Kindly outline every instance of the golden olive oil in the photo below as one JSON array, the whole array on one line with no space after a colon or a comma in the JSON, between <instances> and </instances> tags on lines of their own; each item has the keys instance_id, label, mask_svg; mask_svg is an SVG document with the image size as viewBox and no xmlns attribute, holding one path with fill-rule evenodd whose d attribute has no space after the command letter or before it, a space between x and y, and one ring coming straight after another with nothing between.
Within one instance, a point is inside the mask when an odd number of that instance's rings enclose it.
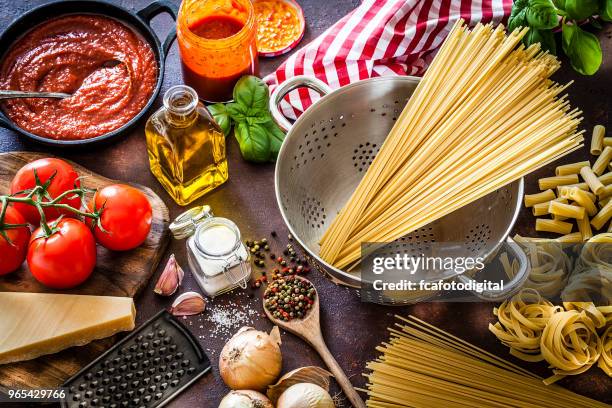
<instances>
[{"instance_id":1,"label":"golden olive oil","mask_svg":"<svg viewBox=\"0 0 612 408\"><path fill-rule=\"evenodd\" d=\"M164 96L164 106L150 117L145 127L148 155L151 171L177 204L186 205L222 184L229 178L224 135L208 111L198 99L196 92L190 87L180 85L170 88Z\"/></svg>"}]
</instances>

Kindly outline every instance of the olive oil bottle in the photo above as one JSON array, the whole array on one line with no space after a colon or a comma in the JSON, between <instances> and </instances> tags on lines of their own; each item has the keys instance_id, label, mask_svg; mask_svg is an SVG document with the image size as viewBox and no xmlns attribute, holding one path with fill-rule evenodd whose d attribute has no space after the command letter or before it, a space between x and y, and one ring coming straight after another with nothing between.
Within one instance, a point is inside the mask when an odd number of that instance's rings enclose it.
<instances>
[{"instance_id":1,"label":"olive oil bottle","mask_svg":"<svg viewBox=\"0 0 612 408\"><path fill-rule=\"evenodd\" d=\"M164 95L162 107L150 117L145 127L148 155L151 171L178 205L186 205L222 184L228 179L228 168L226 156L225 139L223 133L203 104L199 100L195 90L187 86L180 85L170 88Z\"/></svg>"}]
</instances>

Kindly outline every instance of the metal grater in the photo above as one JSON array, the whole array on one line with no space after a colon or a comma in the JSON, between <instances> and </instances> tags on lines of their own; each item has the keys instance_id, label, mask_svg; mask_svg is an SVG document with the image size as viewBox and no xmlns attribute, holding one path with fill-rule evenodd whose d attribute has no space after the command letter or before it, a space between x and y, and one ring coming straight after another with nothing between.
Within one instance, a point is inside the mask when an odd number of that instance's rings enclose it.
<instances>
[{"instance_id":1,"label":"metal grater","mask_svg":"<svg viewBox=\"0 0 612 408\"><path fill-rule=\"evenodd\" d=\"M110 408L131 407L151 408L164 406L179 393L211 369L211 363L196 339L187 328L168 312L163 310L83 369L65 383L66 397L61 403L62 407L106 407Z\"/></svg>"}]
</instances>

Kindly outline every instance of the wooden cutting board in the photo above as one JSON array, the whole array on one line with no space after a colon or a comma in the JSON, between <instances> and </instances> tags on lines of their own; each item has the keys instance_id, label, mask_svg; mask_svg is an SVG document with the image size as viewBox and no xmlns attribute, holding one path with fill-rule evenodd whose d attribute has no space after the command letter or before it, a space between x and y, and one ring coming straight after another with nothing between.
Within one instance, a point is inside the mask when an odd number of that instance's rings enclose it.
<instances>
[{"instance_id":1,"label":"wooden cutting board","mask_svg":"<svg viewBox=\"0 0 612 408\"><path fill-rule=\"evenodd\" d=\"M168 232L169 214L168 209L161 199L149 188L139 185L131 184L137 188L142 190L149 200L153 210L153 218L151 232L143 245L133 250L125 252L112 252L98 245L96 269L85 283L74 289L63 291L61 293L134 297L147 285L159 262L168 243ZM0 365L0 387L6 389L42 388L57 387L87 364L93 360L113 344L116 336L106 339L96 341L84 346L71 348L56 354L42 357L29 361L4 365ZM11 180L19 169L26 164L37 159L50 156L46 154L23 152L0 153L0 194L8 194ZM24 263L21 269L14 273L0 277L0 291L39 292L47 292L60 293L59 291L46 288L34 279ZM81 177L85 176L84 185L90 188L99 188L118 182L92 172L77 164L69 161Z\"/></svg>"}]
</instances>

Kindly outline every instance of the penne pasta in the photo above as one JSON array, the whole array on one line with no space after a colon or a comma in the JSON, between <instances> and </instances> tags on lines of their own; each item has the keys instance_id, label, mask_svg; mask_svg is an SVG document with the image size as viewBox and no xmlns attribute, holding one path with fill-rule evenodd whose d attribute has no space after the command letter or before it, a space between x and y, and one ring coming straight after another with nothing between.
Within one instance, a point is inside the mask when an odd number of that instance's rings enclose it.
<instances>
[{"instance_id":1,"label":"penne pasta","mask_svg":"<svg viewBox=\"0 0 612 408\"><path fill-rule=\"evenodd\" d=\"M555 233L563 235L566 235L572 232L573 227L572 223L556 220L540 218L537 218L535 227L536 231L539 231Z\"/></svg>"},{"instance_id":2,"label":"penne pasta","mask_svg":"<svg viewBox=\"0 0 612 408\"><path fill-rule=\"evenodd\" d=\"M538 182L540 190L545 190L555 188L558 186L565 185L574 184L579 182L578 174L568 174L570 175L548 177L539 179Z\"/></svg>"},{"instance_id":3,"label":"penne pasta","mask_svg":"<svg viewBox=\"0 0 612 408\"><path fill-rule=\"evenodd\" d=\"M600 199L598 203L599 207L602 208L609 202L612 197L612 196L609 196L603 199Z\"/></svg>"},{"instance_id":4,"label":"penne pasta","mask_svg":"<svg viewBox=\"0 0 612 408\"><path fill-rule=\"evenodd\" d=\"M571 188L575 187L585 191L589 191L589 186L584 182L581 183L571 184L557 187L557 196L559 196L559 189L562 188Z\"/></svg>"},{"instance_id":5,"label":"penne pasta","mask_svg":"<svg viewBox=\"0 0 612 408\"><path fill-rule=\"evenodd\" d=\"M604 174L599 177L598 178L602 184L606 185L611 184L612 184L612 171L611 171Z\"/></svg>"},{"instance_id":6,"label":"penne pasta","mask_svg":"<svg viewBox=\"0 0 612 408\"><path fill-rule=\"evenodd\" d=\"M593 172L599 176L601 176L607 169L609 164L612 159L612 147L606 146L600 155L597 159L592 168Z\"/></svg>"},{"instance_id":7,"label":"penne pasta","mask_svg":"<svg viewBox=\"0 0 612 408\"><path fill-rule=\"evenodd\" d=\"M604 137L603 142L603 146L611 146L612 148L612 137Z\"/></svg>"},{"instance_id":8,"label":"penne pasta","mask_svg":"<svg viewBox=\"0 0 612 408\"><path fill-rule=\"evenodd\" d=\"M555 216L561 217L579 219L583 219L586 213L585 208L578 206L571 205L562 203L557 201L550 201L548 210L550 214L557 215ZM560 218L553 218L558 220Z\"/></svg>"},{"instance_id":9,"label":"penne pasta","mask_svg":"<svg viewBox=\"0 0 612 408\"><path fill-rule=\"evenodd\" d=\"M585 217L581 220L577 220L577 223L578 229L582 237L582 241L586 241L590 239L593 235L590 223L588 217Z\"/></svg>"},{"instance_id":10,"label":"penne pasta","mask_svg":"<svg viewBox=\"0 0 612 408\"><path fill-rule=\"evenodd\" d=\"M604 189L604 185L597 177L590 168L586 167L581 168L580 173L592 192L598 195Z\"/></svg>"},{"instance_id":11,"label":"penne pasta","mask_svg":"<svg viewBox=\"0 0 612 408\"><path fill-rule=\"evenodd\" d=\"M595 204L595 196L591 197L592 193L584 191L574 187L569 190L569 195L568 199L570 199L578 204L585 209L586 213L590 216L594 216L597 212L597 208Z\"/></svg>"},{"instance_id":12,"label":"penne pasta","mask_svg":"<svg viewBox=\"0 0 612 408\"><path fill-rule=\"evenodd\" d=\"M598 196L601 200L602 199L612 196L612 185L611 185L604 186L604 190L603 188Z\"/></svg>"},{"instance_id":13,"label":"penne pasta","mask_svg":"<svg viewBox=\"0 0 612 408\"><path fill-rule=\"evenodd\" d=\"M560 186L558 187L557 188L557 194L559 198L569 199L570 188L565 186Z\"/></svg>"},{"instance_id":14,"label":"penne pasta","mask_svg":"<svg viewBox=\"0 0 612 408\"><path fill-rule=\"evenodd\" d=\"M555 172L556 176L560 176L574 174L579 174L581 167L590 167L590 161L583 161L581 162L572 163L559 166L556 167Z\"/></svg>"},{"instance_id":15,"label":"penne pasta","mask_svg":"<svg viewBox=\"0 0 612 408\"><path fill-rule=\"evenodd\" d=\"M550 201L547 201L547 202L535 204L532 208L533 215L536 216L540 216L549 214L548 210L549 208ZM567 204L569 200L562 198L556 198L555 201L558 201Z\"/></svg>"},{"instance_id":16,"label":"penne pasta","mask_svg":"<svg viewBox=\"0 0 612 408\"><path fill-rule=\"evenodd\" d=\"M603 147L603 141L605 134L605 127L601 125L596 125L593 130L591 142L591 146L590 153L593 155L600 155L602 151Z\"/></svg>"},{"instance_id":17,"label":"penne pasta","mask_svg":"<svg viewBox=\"0 0 612 408\"><path fill-rule=\"evenodd\" d=\"M524 203L525 207L532 207L536 204L547 202L555 199L556 197L554 192L552 189L548 189L548 190L533 194L529 194L524 196Z\"/></svg>"},{"instance_id":18,"label":"penne pasta","mask_svg":"<svg viewBox=\"0 0 612 408\"><path fill-rule=\"evenodd\" d=\"M612 216L612 201L608 201L608 203L592 218L590 222L593 227L597 230L602 229L605 224L609 221Z\"/></svg>"}]
</instances>

